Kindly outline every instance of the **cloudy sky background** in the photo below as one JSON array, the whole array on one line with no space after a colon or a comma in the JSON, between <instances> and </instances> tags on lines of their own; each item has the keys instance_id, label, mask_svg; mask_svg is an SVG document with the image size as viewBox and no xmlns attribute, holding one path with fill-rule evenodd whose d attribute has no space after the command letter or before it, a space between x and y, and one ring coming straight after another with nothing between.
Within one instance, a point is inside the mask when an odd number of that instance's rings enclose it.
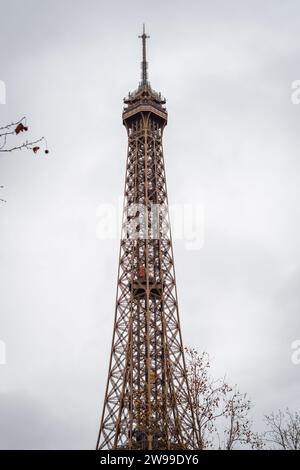
<instances>
[{"instance_id":1,"label":"cloudy sky background","mask_svg":"<svg viewBox=\"0 0 300 470\"><path fill-rule=\"evenodd\" d=\"M0 206L0 339L6 343L7 365L0 365L0 448L95 448L109 357L113 320L119 240L97 240L97 208L104 203L117 203L123 189L126 153L126 132L121 123L122 100L128 91L136 88L140 74L140 42L137 37L144 21L151 36L149 43L149 72L152 86L168 98L169 123L165 133L165 155L170 203L203 204L205 211L205 241L202 250L188 251L185 241L175 240L174 247L181 318L185 343L211 353L214 375L225 375L251 396L256 429L263 429L263 415L279 408L299 409L300 366L293 365L291 343L300 337L299 307L300 254L299 235L300 106L291 104L291 83L300 77L300 4L296 1L167 1L161 2L74 0L52 1L16 0L12 3L1 0L1 46L0 78L7 86L7 105L0 105L0 124L11 123L26 114L32 139L46 135L51 152L49 156L36 156L26 151L0 156L0 196L8 201Z\"/></svg>"}]
</instances>

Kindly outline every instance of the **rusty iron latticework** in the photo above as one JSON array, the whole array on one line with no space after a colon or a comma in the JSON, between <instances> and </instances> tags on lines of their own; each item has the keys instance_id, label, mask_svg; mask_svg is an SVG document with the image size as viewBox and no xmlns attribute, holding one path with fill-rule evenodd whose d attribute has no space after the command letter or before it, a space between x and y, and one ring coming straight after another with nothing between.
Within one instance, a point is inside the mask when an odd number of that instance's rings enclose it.
<instances>
[{"instance_id":1,"label":"rusty iron latticework","mask_svg":"<svg viewBox=\"0 0 300 470\"><path fill-rule=\"evenodd\" d=\"M128 132L128 149L123 220L120 251L116 308L110 363L97 449L194 449L193 411L190 403L184 354L178 311L177 295L167 201L167 193L162 141L163 131L167 123L167 114L164 98L152 89L148 80L146 53L146 34L144 29L141 37L143 46L142 77L139 87L124 100L123 122Z\"/></svg>"}]
</instances>

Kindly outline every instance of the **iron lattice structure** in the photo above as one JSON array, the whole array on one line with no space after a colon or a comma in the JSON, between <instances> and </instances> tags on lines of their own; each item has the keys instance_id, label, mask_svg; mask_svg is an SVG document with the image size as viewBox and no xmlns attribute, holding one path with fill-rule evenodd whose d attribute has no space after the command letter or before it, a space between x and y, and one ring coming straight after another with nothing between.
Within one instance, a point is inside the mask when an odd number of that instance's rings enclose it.
<instances>
[{"instance_id":1,"label":"iron lattice structure","mask_svg":"<svg viewBox=\"0 0 300 470\"><path fill-rule=\"evenodd\" d=\"M146 36L145 28L141 37L143 45L142 79L137 90L129 95L124 101L123 122L128 132L128 145L123 220L120 250L116 307L112 345L107 384L98 440L96 449L194 449L193 411L190 403L179 317L172 245L169 223L167 193L162 140L164 127L167 123L167 113L164 98L152 89L148 81L146 54Z\"/></svg>"}]
</instances>

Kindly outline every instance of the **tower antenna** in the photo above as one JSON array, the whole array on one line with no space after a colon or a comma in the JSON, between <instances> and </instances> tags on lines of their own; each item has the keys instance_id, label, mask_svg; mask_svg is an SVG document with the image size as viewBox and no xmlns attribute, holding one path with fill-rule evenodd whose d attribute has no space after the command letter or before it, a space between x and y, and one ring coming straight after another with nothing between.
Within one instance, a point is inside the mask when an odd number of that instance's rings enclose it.
<instances>
[{"instance_id":1,"label":"tower antenna","mask_svg":"<svg viewBox=\"0 0 300 470\"><path fill-rule=\"evenodd\" d=\"M142 39L142 64L141 62L142 75L141 73L142 82L141 82L143 86L148 84L148 65L146 55L146 40L151 37L145 33L145 24L143 24L143 34L138 37Z\"/></svg>"}]
</instances>

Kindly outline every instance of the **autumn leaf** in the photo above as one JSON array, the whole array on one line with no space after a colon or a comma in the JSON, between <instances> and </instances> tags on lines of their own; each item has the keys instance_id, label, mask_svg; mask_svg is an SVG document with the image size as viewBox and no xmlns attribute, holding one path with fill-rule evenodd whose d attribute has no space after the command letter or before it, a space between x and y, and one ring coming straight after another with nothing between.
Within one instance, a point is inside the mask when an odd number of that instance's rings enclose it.
<instances>
[{"instance_id":1,"label":"autumn leaf","mask_svg":"<svg viewBox=\"0 0 300 470\"><path fill-rule=\"evenodd\" d=\"M16 128L15 131L15 132L17 135L21 132L27 131L28 129L28 127L24 126L23 123L19 123Z\"/></svg>"}]
</instances>

